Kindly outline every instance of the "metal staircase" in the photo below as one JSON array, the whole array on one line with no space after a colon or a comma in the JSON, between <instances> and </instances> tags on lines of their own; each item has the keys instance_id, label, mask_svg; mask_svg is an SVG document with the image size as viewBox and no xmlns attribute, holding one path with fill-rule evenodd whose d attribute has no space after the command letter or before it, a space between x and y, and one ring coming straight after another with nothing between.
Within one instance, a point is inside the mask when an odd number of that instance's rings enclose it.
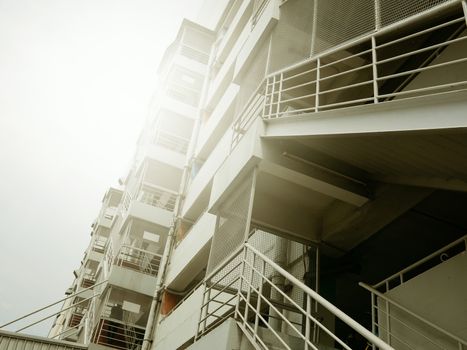
<instances>
[{"instance_id":1,"label":"metal staircase","mask_svg":"<svg viewBox=\"0 0 467 350\"><path fill-rule=\"evenodd\" d=\"M347 340L335 334L334 330L322 315L335 318L347 326L374 349L390 350L394 348L354 320L251 245L247 242L205 279L204 297L195 341L205 335L230 316L236 319L238 325L256 349L301 349L310 350L333 349L334 345L347 350L352 349ZM302 306L290 296L291 287L304 293L304 302ZM287 290L273 283L273 278L279 276L284 279L288 285Z\"/></svg>"}]
</instances>

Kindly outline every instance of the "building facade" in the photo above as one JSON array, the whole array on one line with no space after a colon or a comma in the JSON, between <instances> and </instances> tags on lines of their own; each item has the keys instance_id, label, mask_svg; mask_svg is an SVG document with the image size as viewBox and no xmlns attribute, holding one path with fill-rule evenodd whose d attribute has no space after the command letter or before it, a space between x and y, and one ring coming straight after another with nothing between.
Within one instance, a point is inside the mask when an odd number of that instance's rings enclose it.
<instances>
[{"instance_id":1,"label":"building facade","mask_svg":"<svg viewBox=\"0 0 467 350\"><path fill-rule=\"evenodd\" d=\"M206 0L197 23L184 20L175 41L167 50L159 68L159 88L130 169L120 189L110 189L104 197L101 211L92 227L91 241L69 293L70 295L48 336L88 344L90 348L140 349L145 350L210 349L467 349L467 218L464 212L467 205L467 1L456 0L281 0Z\"/></svg>"}]
</instances>

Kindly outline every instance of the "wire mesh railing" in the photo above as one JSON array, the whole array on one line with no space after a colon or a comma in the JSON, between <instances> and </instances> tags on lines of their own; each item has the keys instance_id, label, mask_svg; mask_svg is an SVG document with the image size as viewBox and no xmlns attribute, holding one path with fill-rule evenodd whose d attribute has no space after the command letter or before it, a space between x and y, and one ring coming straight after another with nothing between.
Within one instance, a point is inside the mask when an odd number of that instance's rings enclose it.
<instances>
[{"instance_id":1,"label":"wire mesh railing","mask_svg":"<svg viewBox=\"0 0 467 350\"><path fill-rule=\"evenodd\" d=\"M319 350L321 337L326 337L343 349L351 350L345 339L337 335L322 322L322 318L311 309L314 304L319 305L320 310L325 310L351 329L366 342L379 349L389 350L393 348L355 321L262 253L247 242L236 252L205 279L205 290L198 327L197 338L201 337L215 327L229 316L234 316L237 320L239 325L260 349L272 349L278 347L282 349L294 349L299 348ZM299 288L305 294L305 305L299 305L283 288L275 283L275 277L280 277L295 288ZM230 270L223 272L221 277L216 275L230 265ZM234 265L229 264L232 260L237 260ZM230 283L221 283L226 279Z\"/></svg>"}]
</instances>

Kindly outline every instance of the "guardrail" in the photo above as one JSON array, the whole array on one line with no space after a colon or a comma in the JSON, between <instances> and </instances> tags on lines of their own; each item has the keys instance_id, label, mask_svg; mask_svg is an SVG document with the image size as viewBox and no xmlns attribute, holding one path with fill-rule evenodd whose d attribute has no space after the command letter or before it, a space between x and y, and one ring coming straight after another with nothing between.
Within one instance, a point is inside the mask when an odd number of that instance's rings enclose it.
<instances>
[{"instance_id":1,"label":"guardrail","mask_svg":"<svg viewBox=\"0 0 467 350\"><path fill-rule=\"evenodd\" d=\"M184 44L180 44L178 47L178 52L179 54L196 61L203 64L207 64L209 60L209 53L204 52L191 46Z\"/></svg>"},{"instance_id":2,"label":"guardrail","mask_svg":"<svg viewBox=\"0 0 467 350\"><path fill-rule=\"evenodd\" d=\"M107 238L105 237L98 236L94 241L92 246L92 250L99 253L104 253L106 244L107 242Z\"/></svg>"},{"instance_id":3,"label":"guardrail","mask_svg":"<svg viewBox=\"0 0 467 350\"><path fill-rule=\"evenodd\" d=\"M126 245L123 245L120 249L115 260L114 264L125 268L130 269L146 274L153 276L156 276L159 269L162 256L159 254Z\"/></svg>"},{"instance_id":4,"label":"guardrail","mask_svg":"<svg viewBox=\"0 0 467 350\"><path fill-rule=\"evenodd\" d=\"M140 192L138 197L140 202L153 206L172 211L174 210L177 197L177 193L166 189L162 187L152 185L150 186L144 186Z\"/></svg>"},{"instance_id":5,"label":"guardrail","mask_svg":"<svg viewBox=\"0 0 467 350\"><path fill-rule=\"evenodd\" d=\"M397 349L406 350L414 350L422 348L447 349L456 349L460 350L467 349L467 341L462 339L430 321L415 313L367 284L360 282L359 285L371 293L371 306L372 324L373 332L377 332L382 337L386 338L387 343L392 344L397 344Z\"/></svg>"},{"instance_id":6,"label":"guardrail","mask_svg":"<svg viewBox=\"0 0 467 350\"><path fill-rule=\"evenodd\" d=\"M402 284L424 272L445 261L454 256L467 251L467 234L451 243L436 251L394 274L373 286L374 289L384 291L382 292L387 292L393 288Z\"/></svg>"},{"instance_id":7,"label":"guardrail","mask_svg":"<svg viewBox=\"0 0 467 350\"><path fill-rule=\"evenodd\" d=\"M189 145L190 139L181 136L161 129L159 129L156 134L154 139L154 143L161 146L174 151L182 154L186 154Z\"/></svg>"},{"instance_id":8,"label":"guardrail","mask_svg":"<svg viewBox=\"0 0 467 350\"><path fill-rule=\"evenodd\" d=\"M101 318L98 323L94 331L92 341L93 343L113 348L125 350L135 350L140 349L144 338L145 328L136 325L113 319Z\"/></svg>"},{"instance_id":9,"label":"guardrail","mask_svg":"<svg viewBox=\"0 0 467 350\"><path fill-rule=\"evenodd\" d=\"M233 149L254 119L259 117L267 121L276 119L364 105L379 104L391 101L453 92L467 89L467 78L462 74L455 74L456 70L465 72L467 61L467 51L459 49L443 56L443 52L450 47L467 44L466 24L467 2L459 0L446 2L402 21L380 28L323 52L315 55L308 59L271 74L263 80L233 124L234 135L232 143ZM448 8L456 9L457 17L436 17L437 13ZM416 79L418 76L436 75L436 79Z\"/></svg>"},{"instance_id":10,"label":"guardrail","mask_svg":"<svg viewBox=\"0 0 467 350\"><path fill-rule=\"evenodd\" d=\"M248 243L245 244L205 279L205 290L196 339L204 335L228 317L234 315L243 331L262 349L272 349L274 345L289 350L293 348L290 340L292 335L296 344L300 344L300 348L318 350L320 337L324 335L330 338L344 349L351 350L350 346L322 323L322 319L311 309L314 304L319 305L319 309L324 309L350 328L374 347L383 350L393 350L393 348L347 315ZM273 282L278 276L304 293L306 300L305 307L301 306ZM269 333L271 337L275 339L275 345L264 339L264 333ZM299 315L291 321L290 312ZM287 333L283 332L283 327L287 328Z\"/></svg>"}]
</instances>

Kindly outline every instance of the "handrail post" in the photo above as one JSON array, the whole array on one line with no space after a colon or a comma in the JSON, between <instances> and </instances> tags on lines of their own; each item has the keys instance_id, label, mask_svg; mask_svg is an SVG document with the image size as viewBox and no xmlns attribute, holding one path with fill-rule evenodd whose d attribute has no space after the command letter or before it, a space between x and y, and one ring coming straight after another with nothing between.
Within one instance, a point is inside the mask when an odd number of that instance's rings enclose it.
<instances>
[{"instance_id":1,"label":"handrail post","mask_svg":"<svg viewBox=\"0 0 467 350\"><path fill-rule=\"evenodd\" d=\"M318 112L319 110L319 106L320 100L319 102L320 83L320 64L321 60L318 56L316 63L317 67L316 68L316 74L315 93L315 112Z\"/></svg>"},{"instance_id":2,"label":"handrail post","mask_svg":"<svg viewBox=\"0 0 467 350\"><path fill-rule=\"evenodd\" d=\"M375 334L376 334L376 319L375 306L376 308L375 301L375 296L372 292L370 295L371 299L371 318L372 333ZM373 343L372 348L374 350L376 350L376 347Z\"/></svg>"},{"instance_id":3,"label":"handrail post","mask_svg":"<svg viewBox=\"0 0 467 350\"><path fill-rule=\"evenodd\" d=\"M306 298L306 306L305 325L305 336L306 340L309 340L310 338L310 328L311 328L309 315L311 314L311 299L309 295L307 293ZM304 342L305 347L304 348L305 350L309 350L309 346L307 341ZM313 339L315 335L316 334L313 334ZM315 323L314 328L316 325ZM315 341L315 339L312 340Z\"/></svg>"},{"instance_id":4,"label":"handrail post","mask_svg":"<svg viewBox=\"0 0 467 350\"><path fill-rule=\"evenodd\" d=\"M256 258L256 254L252 253L253 258L252 265L253 267L249 267L249 275L247 285L247 295L245 304L244 321L246 323L248 319L248 312L250 305L251 290L253 285L253 268L255 266ZM248 255L246 253L245 259L246 259ZM246 252L246 247L245 250Z\"/></svg>"},{"instance_id":5,"label":"handrail post","mask_svg":"<svg viewBox=\"0 0 467 350\"><path fill-rule=\"evenodd\" d=\"M379 99L378 94L379 96L378 78L377 59L376 43L376 39L374 35L371 38L372 64L373 84L373 92L374 104L375 104L379 103ZM378 0L375 1L378 2Z\"/></svg>"},{"instance_id":6,"label":"handrail post","mask_svg":"<svg viewBox=\"0 0 467 350\"><path fill-rule=\"evenodd\" d=\"M265 274L265 270L266 262L263 260L261 260L261 273L258 291L258 295L256 313L255 317L254 330L255 338L257 333L259 324L259 315L261 311L261 300L263 285L263 279Z\"/></svg>"}]
</instances>

